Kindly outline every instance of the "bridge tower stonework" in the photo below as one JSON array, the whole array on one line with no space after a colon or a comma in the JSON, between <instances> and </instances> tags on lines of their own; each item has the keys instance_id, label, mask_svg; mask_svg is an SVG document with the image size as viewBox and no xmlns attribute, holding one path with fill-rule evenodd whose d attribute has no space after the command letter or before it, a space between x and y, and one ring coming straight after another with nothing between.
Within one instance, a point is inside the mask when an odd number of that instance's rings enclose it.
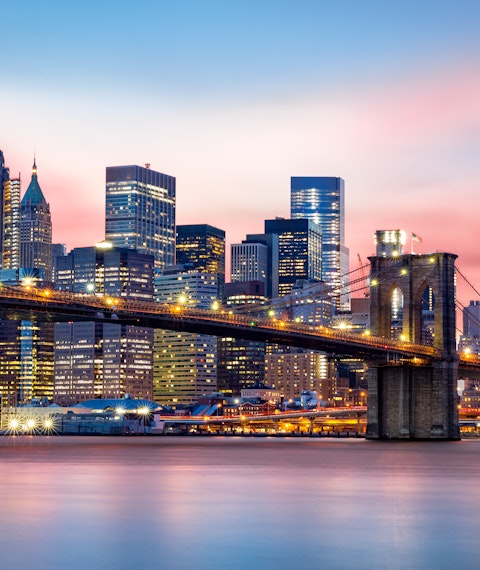
<instances>
[{"instance_id":1,"label":"bridge tower stonework","mask_svg":"<svg viewBox=\"0 0 480 570\"><path fill-rule=\"evenodd\" d=\"M392 292L398 288L403 296L402 338L413 343L422 344L422 296L429 285L434 296L434 330L433 345L438 354L428 362L421 358L408 361L368 363L368 404L367 439L459 439L457 382L458 378L458 359L456 347L455 302L455 254L437 253L429 255L403 255L396 258L370 257L371 268L370 289L371 306L370 311L372 335L388 338L392 337Z\"/></svg>"}]
</instances>

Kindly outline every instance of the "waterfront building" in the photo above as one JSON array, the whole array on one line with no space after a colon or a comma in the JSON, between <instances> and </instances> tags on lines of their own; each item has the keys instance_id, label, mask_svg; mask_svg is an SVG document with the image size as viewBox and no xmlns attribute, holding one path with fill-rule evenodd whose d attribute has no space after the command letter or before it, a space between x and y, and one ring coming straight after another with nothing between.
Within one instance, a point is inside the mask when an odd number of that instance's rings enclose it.
<instances>
[{"instance_id":1,"label":"waterfront building","mask_svg":"<svg viewBox=\"0 0 480 570\"><path fill-rule=\"evenodd\" d=\"M132 165L126 166L106 167L106 240L115 246L134 249L140 253L153 255L156 269L160 269L175 263L175 215L176 181L175 177L151 170L149 164L144 167Z\"/></svg>"},{"instance_id":2,"label":"waterfront building","mask_svg":"<svg viewBox=\"0 0 480 570\"><path fill-rule=\"evenodd\" d=\"M53 323L24 320L0 320L0 401L9 405L25 404L35 398L51 401L53 394ZM0 270L0 280L4 285L17 286L32 281L38 284L42 284L43 270L17 269Z\"/></svg>"},{"instance_id":3,"label":"waterfront building","mask_svg":"<svg viewBox=\"0 0 480 570\"><path fill-rule=\"evenodd\" d=\"M345 244L345 200L344 179L336 177L291 177L291 219L308 219L318 224L322 238L322 280L333 289L336 308L340 310L349 310L350 295L348 279L349 267L349 251Z\"/></svg>"},{"instance_id":4,"label":"waterfront building","mask_svg":"<svg viewBox=\"0 0 480 570\"><path fill-rule=\"evenodd\" d=\"M21 201L20 212L20 266L26 268L42 269L44 276L44 280L47 284L52 282L52 223L49 205L44 196L38 181L37 169L35 159L34 161L31 181Z\"/></svg>"},{"instance_id":5,"label":"waterfront building","mask_svg":"<svg viewBox=\"0 0 480 570\"><path fill-rule=\"evenodd\" d=\"M121 398L128 394L135 398L151 398L153 387L153 330L149 328L108 323L102 324L91 322L71 322L55 324L55 401L67 406L79 400L93 398ZM68 255L57 257L56 288L61 291L69 291L148 301L153 301L153 256L139 253L134 250L114 247L109 242L102 242L94 247L75 248Z\"/></svg>"},{"instance_id":6,"label":"waterfront building","mask_svg":"<svg viewBox=\"0 0 480 570\"><path fill-rule=\"evenodd\" d=\"M278 291L273 291L274 296L280 296L288 295L298 280L322 281L322 240L320 228L315 222L309 219L289 219L277 218L273 220L265 220L265 234L276 235L275 245L277 249L278 269Z\"/></svg>"},{"instance_id":7,"label":"waterfront building","mask_svg":"<svg viewBox=\"0 0 480 570\"><path fill-rule=\"evenodd\" d=\"M241 399L245 401L248 400L258 400L265 401L276 404L280 404L283 398L282 392L262 383L258 383L250 387L242 389L240 395Z\"/></svg>"},{"instance_id":8,"label":"waterfront building","mask_svg":"<svg viewBox=\"0 0 480 570\"><path fill-rule=\"evenodd\" d=\"M219 290L218 297L221 298L225 279L225 231L207 224L191 224L189 225L177 225L176 230L176 264L186 266L190 266L197 271L212 274L217 276Z\"/></svg>"},{"instance_id":9,"label":"waterfront building","mask_svg":"<svg viewBox=\"0 0 480 570\"><path fill-rule=\"evenodd\" d=\"M281 393L286 402L300 397L304 390L316 392L320 401L327 401L331 399L334 391L335 383L335 367L326 354L290 348L281 352L267 352L265 362L265 383Z\"/></svg>"},{"instance_id":10,"label":"waterfront building","mask_svg":"<svg viewBox=\"0 0 480 570\"><path fill-rule=\"evenodd\" d=\"M155 343L153 399L157 402L168 405L195 403L201 396L217 392L217 337L156 329L154 335ZM218 284L216 275L178 265L165 269L163 273L155 275L155 301L177 306L180 314L183 308L218 309Z\"/></svg>"},{"instance_id":11,"label":"waterfront building","mask_svg":"<svg viewBox=\"0 0 480 570\"><path fill-rule=\"evenodd\" d=\"M239 396L242 389L262 384L264 379L265 355L266 343L257 341L251 341L229 337L218 337L218 346L217 385L219 391L227 395ZM267 299L264 294L265 284L260 281L244 281L225 284L225 296L224 301L228 311L245 313L254 309L260 309L266 305Z\"/></svg>"}]
</instances>

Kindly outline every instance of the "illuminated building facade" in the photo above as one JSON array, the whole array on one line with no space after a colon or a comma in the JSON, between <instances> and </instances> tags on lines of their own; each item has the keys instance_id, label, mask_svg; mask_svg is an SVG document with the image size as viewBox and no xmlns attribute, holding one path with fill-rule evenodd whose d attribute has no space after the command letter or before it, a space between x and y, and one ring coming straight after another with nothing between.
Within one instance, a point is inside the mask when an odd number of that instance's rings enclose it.
<instances>
[{"instance_id":1,"label":"illuminated building facade","mask_svg":"<svg viewBox=\"0 0 480 570\"><path fill-rule=\"evenodd\" d=\"M140 253L153 255L156 270L175 263L175 212L176 178L144 167L130 166L106 167L106 240L115 246L134 249Z\"/></svg>"},{"instance_id":2,"label":"illuminated building facade","mask_svg":"<svg viewBox=\"0 0 480 570\"><path fill-rule=\"evenodd\" d=\"M308 219L288 219L279 218L265 221L265 233L277 236L278 266L278 291L273 291L273 296L282 296L290 294L293 287L298 280L322 281L322 240L320 228L316 223Z\"/></svg>"},{"instance_id":3,"label":"illuminated building facade","mask_svg":"<svg viewBox=\"0 0 480 570\"><path fill-rule=\"evenodd\" d=\"M3 228L4 211L5 195L5 186L6 182L10 179L10 175L9 170L5 165L4 153L0 150L0 219L2 222L2 230ZM0 252L4 253L3 252L3 231L0 237Z\"/></svg>"},{"instance_id":4,"label":"illuminated building facade","mask_svg":"<svg viewBox=\"0 0 480 570\"><path fill-rule=\"evenodd\" d=\"M231 282L249 282L256 281L264 283L266 290L268 282L268 247L265 243L244 241L240 244L231 244Z\"/></svg>"},{"instance_id":5,"label":"illuminated building facade","mask_svg":"<svg viewBox=\"0 0 480 570\"><path fill-rule=\"evenodd\" d=\"M262 342L250 341L228 337L218 337L217 389L227 395L239 396L242 389L262 384L264 378L266 344ZM225 304L228 310L243 312L255 307L262 307L268 302L264 295L265 285L260 281L242 281L238 282L227 283L225 287Z\"/></svg>"},{"instance_id":6,"label":"illuminated building facade","mask_svg":"<svg viewBox=\"0 0 480 570\"><path fill-rule=\"evenodd\" d=\"M467 353L476 354L480 354L480 300L470 300L469 305L463 308L463 333L460 337L459 342L459 350Z\"/></svg>"},{"instance_id":7,"label":"illuminated building facade","mask_svg":"<svg viewBox=\"0 0 480 570\"><path fill-rule=\"evenodd\" d=\"M279 253L278 248L278 235L273 233L265 234L247 234L246 239L242 241L242 244L261 244L267 248L267 266L265 295L270 299L278 296L278 257Z\"/></svg>"},{"instance_id":8,"label":"illuminated building facade","mask_svg":"<svg viewBox=\"0 0 480 570\"><path fill-rule=\"evenodd\" d=\"M52 401L54 380L53 373L53 323L22 320L0 320L0 397L1 403L11 405L30 403L33 398ZM44 274L41 269L18 269L7 269L0 271L0 282L5 285L17 286L31 279L35 282L41 282Z\"/></svg>"},{"instance_id":9,"label":"illuminated building facade","mask_svg":"<svg viewBox=\"0 0 480 570\"><path fill-rule=\"evenodd\" d=\"M20 212L20 266L26 268L42 269L44 276L44 280L47 284L52 282L52 225L49 205L46 201L38 181L37 168L34 160L31 181L21 201Z\"/></svg>"},{"instance_id":10,"label":"illuminated building facade","mask_svg":"<svg viewBox=\"0 0 480 570\"><path fill-rule=\"evenodd\" d=\"M20 178L7 180L4 184L3 221L2 263L2 269L15 269L20 267L20 197L21 189Z\"/></svg>"},{"instance_id":11,"label":"illuminated building facade","mask_svg":"<svg viewBox=\"0 0 480 570\"><path fill-rule=\"evenodd\" d=\"M4 155L0 150L0 220L1 224L0 247L0 269L17 269L20 265L20 202L21 186L20 177L11 179L9 169L5 166Z\"/></svg>"},{"instance_id":12,"label":"illuminated building facade","mask_svg":"<svg viewBox=\"0 0 480 570\"><path fill-rule=\"evenodd\" d=\"M133 250L113 246L107 242L101 242L95 246L75 248L67 256L59 256L56 260L56 273L55 277L56 289L60 291L70 291L78 293L97 293L139 300L153 300L153 256L139 253Z\"/></svg>"},{"instance_id":13,"label":"illuminated building facade","mask_svg":"<svg viewBox=\"0 0 480 570\"><path fill-rule=\"evenodd\" d=\"M180 265L190 265L197 271L216 275L219 288L219 298L221 298L225 279L225 231L207 224L194 224L190 225L177 225L176 230L176 263Z\"/></svg>"},{"instance_id":14,"label":"illuminated building facade","mask_svg":"<svg viewBox=\"0 0 480 570\"><path fill-rule=\"evenodd\" d=\"M55 402L70 406L81 400L96 398L121 398L128 394L135 398L151 399L153 386L153 330L149 328L123 325L113 323L101 324L90 322L55 323ZM95 247L76 248L67 255L57 257L56 286L59 291L70 291L149 301L153 300L153 256L144 254L125 248L116 248L103 241Z\"/></svg>"},{"instance_id":15,"label":"illuminated building facade","mask_svg":"<svg viewBox=\"0 0 480 570\"><path fill-rule=\"evenodd\" d=\"M316 392L319 400L331 400L335 383L335 373L334 368L330 362L327 355L310 351L302 351L298 349L290 349L287 351L267 353L265 361L265 383L279 391L287 401L300 397L304 390Z\"/></svg>"},{"instance_id":16,"label":"illuminated building facade","mask_svg":"<svg viewBox=\"0 0 480 570\"><path fill-rule=\"evenodd\" d=\"M183 333L158 329L154 333L155 337L154 378L153 399L158 403L169 405L194 403L203 395L217 392L217 337L198 334ZM218 288L216 275L192 270L187 272L183 266L179 265L166 269L163 274L155 276L156 301L176 305L180 314L183 307L196 307L206 309L216 308Z\"/></svg>"},{"instance_id":17,"label":"illuminated building facade","mask_svg":"<svg viewBox=\"0 0 480 570\"><path fill-rule=\"evenodd\" d=\"M277 317L307 324L316 325L331 326L334 310L330 288L324 283L298 280L293 287L290 294L272 300L271 307Z\"/></svg>"},{"instance_id":18,"label":"illuminated building facade","mask_svg":"<svg viewBox=\"0 0 480 570\"><path fill-rule=\"evenodd\" d=\"M55 278L56 272L56 265L57 257L64 257L67 255L66 244L57 243L56 244L52 244L52 272L53 278Z\"/></svg>"},{"instance_id":19,"label":"illuminated building facade","mask_svg":"<svg viewBox=\"0 0 480 570\"><path fill-rule=\"evenodd\" d=\"M395 257L403 255L403 248L406 242L406 233L402 230L397 229L395 230L377 230L375 234L376 256L381 257Z\"/></svg>"},{"instance_id":20,"label":"illuminated building facade","mask_svg":"<svg viewBox=\"0 0 480 570\"><path fill-rule=\"evenodd\" d=\"M345 202L344 179L336 177L291 177L291 219L308 219L318 224L322 238L322 278L333 290L337 309L348 310L350 299L348 280L349 264L349 251L345 244Z\"/></svg>"}]
</instances>

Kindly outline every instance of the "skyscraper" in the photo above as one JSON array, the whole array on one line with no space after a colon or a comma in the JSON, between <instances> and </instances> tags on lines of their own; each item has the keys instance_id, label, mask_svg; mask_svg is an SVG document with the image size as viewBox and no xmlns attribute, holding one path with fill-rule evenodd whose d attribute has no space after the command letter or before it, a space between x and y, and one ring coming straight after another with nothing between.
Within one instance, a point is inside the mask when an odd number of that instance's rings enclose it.
<instances>
[{"instance_id":1,"label":"skyscraper","mask_svg":"<svg viewBox=\"0 0 480 570\"><path fill-rule=\"evenodd\" d=\"M153 382L153 330L145 327L120 325L114 322L102 324L91 322L57 323L55 327L55 399L58 403L69 404L96 397L119 398L129 394L136 398L151 399ZM130 299L153 300L153 256L141 254L126 248L115 248L104 241L95 247L74 248L67 256L57 257L56 288L62 291L70 291L94 294L98 293Z\"/></svg>"},{"instance_id":2,"label":"skyscraper","mask_svg":"<svg viewBox=\"0 0 480 570\"><path fill-rule=\"evenodd\" d=\"M4 197L4 191L5 183L10 179L9 173L9 169L5 166L5 162L3 153L0 149L0 219L3 227L3 219ZM0 234L0 251L4 252L3 251L3 231L1 236Z\"/></svg>"},{"instance_id":3,"label":"skyscraper","mask_svg":"<svg viewBox=\"0 0 480 570\"><path fill-rule=\"evenodd\" d=\"M53 335L54 325L50 322L39 322L24 320L0 320L0 400L7 402L11 405L30 402L33 398L51 400L53 396ZM18 286L28 277L41 282L43 278L43 271L39 269L16 269L1 270L1 280L3 284L8 285Z\"/></svg>"},{"instance_id":4,"label":"skyscraper","mask_svg":"<svg viewBox=\"0 0 480 570\"><path fill-rule=\"evenodd\" d=\"M226 394L239 396L242 389L251 387L262 383L264 379L266 346L264 342L251 341L229 337L218 337L217 385L218 390ZM243 281L226 284L225 289L225 303L229 311L243 311L252 309L255 305L259 307L266 304L267 300L264 294L265 287L262 281Z\"/></svg>"},{"instance_id":5,"label":"skyscraper","mask_svg":"<svg viewBox=\"0 0 480 570\"><path fill-rule=\"evenodd\" d=\"M345 310L349 308L349 299L348 280L346 276L349 271L349 251L345 244L345 206L344 179L335 177L291 177L291 215L293 219L304 218L312 220L320 226L320 232L322 236L322 279L333 289L337 308Z\"/></svg>"},{"instance_id":6,"label":"skyscraper","mask_svg":"<svg viewBox=\"0 0 480 570\"><path fill-rule=\"evenodd\" d=\"M0 245L0 267L3 269L18 269L20 262L20 177L11 179L9 169L5 167L4 157L2 151L0 151L0 222L1 226Z\"/></svg>"},{"instance_id":7,"label":"skyscraper","mask_svg":"<svg viewBox=\"0 0 480 570\"><path fill-rule=\"evenodd\" d=\"M244 241L240 244L231 244L231 282L238 282L259 281L263 283L266 291L268 282L268 246L264 243L246 242Z\"/></svg>"},{"instance_id":8,"label":"skyscraper","mask_svg":"<svg viewBox=\"0 0 480 570\"><path fill-rule=\"evenodd\" d=\"M297 281L302 280L320 281L322 277L322 240L319 226L310 219L288 219L279 218L265 221L265 233L276 235L278 239L278 296L288 295Z\"/></svg>"},{"instance_id":9,"label":"skyscraper","mask_svg":"<svg viewBox=\"0 0 480 570\"><path fill-rule=\"evenodd\" d=\"M141 253L154 255L155 268L159 269L175 263L175 203L176 181L174 177L157 172L148 167L130 166L106 167L106 240L115 246L135 249Z\"/></svg>"},{"instance_id":10,"label":"skyscraper","mask_svg":"<svg viewBox=\"0 0 480 570\"><path fill-rule=\"evenodd\" d=\"M21 201L20 216L20 266L24 268L31 268L43 270L45 282L52 282L52 225L49 205L46 201L38 181L35 159L32 171L32 178L26 192Z\"/></svg>"},{"instance_id":11,"label":"skyscraper","mask_svg":"<svg viewBox=\"0 0 480 570\"><path fill-rule=\"evenodd\" d=\"M176 263L183 266L191 265L196 271L217 275L219 288L219 298L225 281L225 231L207 224L192 224L190 225L178 225L176 228Z\"/></svg>"},{"instance_id":12,"label":"skyscraper","mask_svg":"<svg viewBox=\"0 0 480 570\"><path fill-rule=\"evenodd\" d=\"M169 331L158 329L155 332L154 385L154 400L163 404L189 404L195 402L203 395L215 392L217 388L216 364L217 352L217 337L197 334ZM218 287L216 275L193 270L187 271L179 265L166 269L162 275L156 274L155 279L156 301L163 303L167 303L181 307L211 309L217 298Z\"/></svg>"}]
</instances>

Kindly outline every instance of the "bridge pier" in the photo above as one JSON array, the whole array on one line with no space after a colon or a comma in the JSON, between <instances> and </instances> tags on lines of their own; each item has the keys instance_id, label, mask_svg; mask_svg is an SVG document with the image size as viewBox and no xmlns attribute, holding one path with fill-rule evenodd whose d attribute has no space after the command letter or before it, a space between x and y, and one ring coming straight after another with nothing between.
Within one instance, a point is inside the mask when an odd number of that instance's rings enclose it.
<instances>
[{"instance_id":1,"label":"bridge pier","mask_svg":"<svg viewBox=\"0 0 480 570\"><path fill-rule=\"evenodd\" d=\"M370 292L371 304L371 333L379 337L392 338L392 292L399 289L403 299L403 323L402 336L406 341L418 344L422 343L422 297L429 286L434 299L434 324L433 345L437 352L429 361L424 358L421 365L413 361L372 363L368 367L368 404L366 437L370 439L421 439L454 440L459 438L457 382L458 378L458 356L456 351L455 324L455 255L447 253L437 253L430 255L404 255L396 258L370 257L372 271Z\"/></svg>"},{"instance_id":2,"label":"bridge pier","mask_svg":"<svg viewBox=\"0 0 480 570\"><path fill-rule=\"evenodd\" d=\"M368 390L369 394L366 438L371 439L434 439L455 440L460 438L459 430L456 386L458 377L458 363L440 361L427 366L390 365L370 367L368 371Z\"/></svg>"}]
</instances>

